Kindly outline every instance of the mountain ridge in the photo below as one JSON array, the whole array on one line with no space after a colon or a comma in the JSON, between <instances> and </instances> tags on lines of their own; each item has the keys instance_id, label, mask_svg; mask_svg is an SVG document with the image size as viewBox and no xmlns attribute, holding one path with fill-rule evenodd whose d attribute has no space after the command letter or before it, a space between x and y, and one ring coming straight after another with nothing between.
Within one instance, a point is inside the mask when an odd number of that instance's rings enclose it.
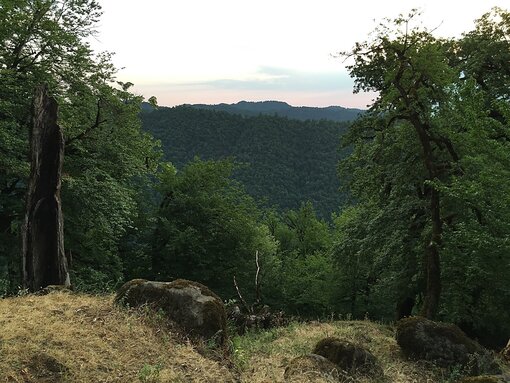
<instances>
[{"instance_id":1,"label":"mountain ridge","mask_svg":"<svg viewBox=\"0 0 510 383\"><path fill-rule=\"evenodd\" d=\"M353 108L348 108L336 105L324 107L300 106L293 106L285 102L276 100L258 101L247 101L243 100L236 103L202 104L183 104L178 106L185 106L200 109L220 111L226 112L232 114L239 114L245 116L256 116L261 114L268 115L275 115L300 120L319 120L324 119L339 122L344 122L351 121L355 119L365 111L363 109ZM151 110L153 108L148 104L143 104L143 111ZM167 108L169 107L163 106L159 108Z\"/></svg>"},{"instance_id":2,"label":"mountain ridge","mask_svg":"<svg viewBox=\"0 0 510 383\"><path fill-rule=\"evenodd\" d=\"M217 110L249 116L255 116L259 114L269 114L301 120L317 120L324 119L339 122L350 121L356 119L359 115L363 113L363 109L350 108L346 108L339 106L318 107L302 106L293 106L285 102L272 100L268 101L242 101L231 104L222 103L218 104L188 104L193 108Z\"/></svg>"}]
</instances>

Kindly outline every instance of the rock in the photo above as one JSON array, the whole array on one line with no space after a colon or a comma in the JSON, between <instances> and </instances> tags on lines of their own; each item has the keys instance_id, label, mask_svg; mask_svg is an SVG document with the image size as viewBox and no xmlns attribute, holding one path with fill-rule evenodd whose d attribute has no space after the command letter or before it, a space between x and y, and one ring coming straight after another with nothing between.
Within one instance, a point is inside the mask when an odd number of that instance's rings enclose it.
<instances>
[{"instance_id":1,"label":"rock","mask_svg":"<svg viewBox=\"0 0 510 383\"><path fill-rule=\"evenodd\" d=\"M377 364L377 360L373 354L361 346L354 344L348 341L333 337L328 337L318 342L313 351L313 353L324 357L333 363L339 368L350 373L359 373L368 374L378 371L376 372L383 373Z\"/></svg>"},{"instance_id":2,"label":"rock","mask_svg":"<svg viewBox=\"0 0 510 383\"><path fill-rule=\"evenodd\" d=\"M156 310L162 310L171 321L175 323L193 338L198 337L209 341L213 341L218 345L225 346L227 340L226 319L225 309L222 300L214 293L205 286L196 282L181 279L170 282L159 282L135 279L126 283L119 289L115 298L115 302L133 307L137 307L146 304Z\"/></svg>"},{"instance_id":3,"label":"rock","mask_svg":"<svg viewBox=\"0 0 510 383\"><path fill-rule=\"evenodd\" d=\"M448 323L436 322L420 317L408 317L397 322L396 340L405 355L411 358L432 361L439 366L446 367L457 365L463 367L463 373L469 375L477 375L483 373L501 373L491 354L476 342L467 337L465 333L456 326Z\"/></svg>"},{"instance_id":4,"label":"rock","mask_svg":"<svg viewBox=\"0 0 510 383\"><path fill-rule=\"evenodd\" d=\"M352 378L348 377L346 373L342 371L334 364L323 356L315 354L308 354L294 358L285 369L284 378L286 382L304 382L329 381L356 382Z\"/></svg>"}]
</instances>

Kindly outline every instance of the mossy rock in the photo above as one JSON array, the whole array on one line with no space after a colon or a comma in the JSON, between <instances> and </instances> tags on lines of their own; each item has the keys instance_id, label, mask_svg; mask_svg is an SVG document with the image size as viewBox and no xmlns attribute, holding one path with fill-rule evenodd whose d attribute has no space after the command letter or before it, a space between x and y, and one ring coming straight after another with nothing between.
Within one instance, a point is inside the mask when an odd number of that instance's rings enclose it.
<instances>
[{"instance_id":1,"label":"mossy rock","mask_svg":"<svg viewBox=\"0 0 510 383\"><path fill-rule=\"evenodd\" d=\"M325 381L323 380L334 382L356 382L354 378L350 377L336 365L321 355L313 354L313 353L294 358L285 369L284 378L286 382L306 382Z\"/></svg>"},{"instance_id":2,"label":"mossy rock","mask_svg":"<svg viewBox=\"0 0 510 383\"><path fill-rule=\"evenodd\" d=\"M372 353L361 346L348 341L333 337L328 337L318 342L313 351L313 353L324 357L336 365L337 367L350 373L360 373L365 374L382 373L382 371L378 365L376 357Z\"/></svg>"},{"instance_id":3,"label":"mossy rock","mask_svg":"<svg viewBox=\"0 0 510 383\"><path fill-rule=\"evenodd\" d=\"M227 341L226 312L222 301L218 296L205 286L196 282L181 279L170 282L157 282L140 279L134 279L123 285L118 291L115 298L116 303L135 307L146 305L155 310L164 312L170 320L178 325L188 336L202 338L208 341L212 341L218 345L225 346Z\"/></svg>"},{"instance_id":4,"label":"mossy rock","mask_svg":"<svg viewBox=\"0 0 510 383\"><path fill-rule=\"evenodd\" d=\"M500 369L491 354L475 341L471 339L459 328L453 324L432 321L422 317L408 317L397 322L396 340L402 351L406 356L411 358L431 361L440 366L447 367L455 365L460 365L463 369L463 373L470 375L476 375L484 373L501 373Z\"/></svg>"}]
</instances>

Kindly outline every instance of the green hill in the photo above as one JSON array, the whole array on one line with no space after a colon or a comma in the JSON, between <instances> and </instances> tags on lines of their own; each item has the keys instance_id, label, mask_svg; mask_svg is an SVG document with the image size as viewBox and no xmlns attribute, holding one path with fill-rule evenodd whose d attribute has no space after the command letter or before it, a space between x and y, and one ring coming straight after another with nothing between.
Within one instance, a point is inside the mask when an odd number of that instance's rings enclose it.
<instances>
[{"instance_id":1,"label":"green hill","mask_svg":"<svg viewBox=\"0 0 510 383\"><path fill-rule=\"evenodd\" d=\"M346 130L348 123L323 120L310 120L302 121L271 115L245 116L223 112L200 109L189 106L180 106L172 108L162 108L148 112L142 113L143 128L152 133L156 139L161 140L166 159L180 167L197 155L203 159L217 159L233 157L239 162L249 164L237 170L235 177L245 185L249 193L258 198L267 200L268 205L276 205L283 209L298 207L302 201L311 201L321 216L327 218L341 204L340 183L336 174L336 166L340 158L339 147L340 137Z\"/></svg>"}]
</instances>

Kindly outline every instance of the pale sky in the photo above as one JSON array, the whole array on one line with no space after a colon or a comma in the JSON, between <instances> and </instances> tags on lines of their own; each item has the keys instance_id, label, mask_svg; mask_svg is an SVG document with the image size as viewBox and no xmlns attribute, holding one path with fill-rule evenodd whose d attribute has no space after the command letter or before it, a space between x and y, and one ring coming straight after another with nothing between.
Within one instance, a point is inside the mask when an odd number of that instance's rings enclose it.
<instances>
[{"instance_id":1,"label":"pale sky","mask_svg":"<svg viewBox=\"0 0 510 383\"><path fill-rule=\"evenodd\" d=\"M134 91L147 97L156 96L160 105L171 106L186 103L234 103L242 100L253 101L274 100L285 101L292 105L322 106L367 107L374 95L352 94L352 82L345 69L342 60L333 56L336 52L348 50L358 41L366 40L368 35L383 18L409 12L413 8L418 8L423 12L422 21L429 28L439 27L435 34L442 36L456 36L473 28L473 21L494 6L510 9L510 0L427 0L356 0L348 2L337 0L257 0L99 0L104 13L99 24L98 34L92 45L95 50L115 52L114 63L121 69L117 79L135 83Z\"/></svg>"}]
</instances>

